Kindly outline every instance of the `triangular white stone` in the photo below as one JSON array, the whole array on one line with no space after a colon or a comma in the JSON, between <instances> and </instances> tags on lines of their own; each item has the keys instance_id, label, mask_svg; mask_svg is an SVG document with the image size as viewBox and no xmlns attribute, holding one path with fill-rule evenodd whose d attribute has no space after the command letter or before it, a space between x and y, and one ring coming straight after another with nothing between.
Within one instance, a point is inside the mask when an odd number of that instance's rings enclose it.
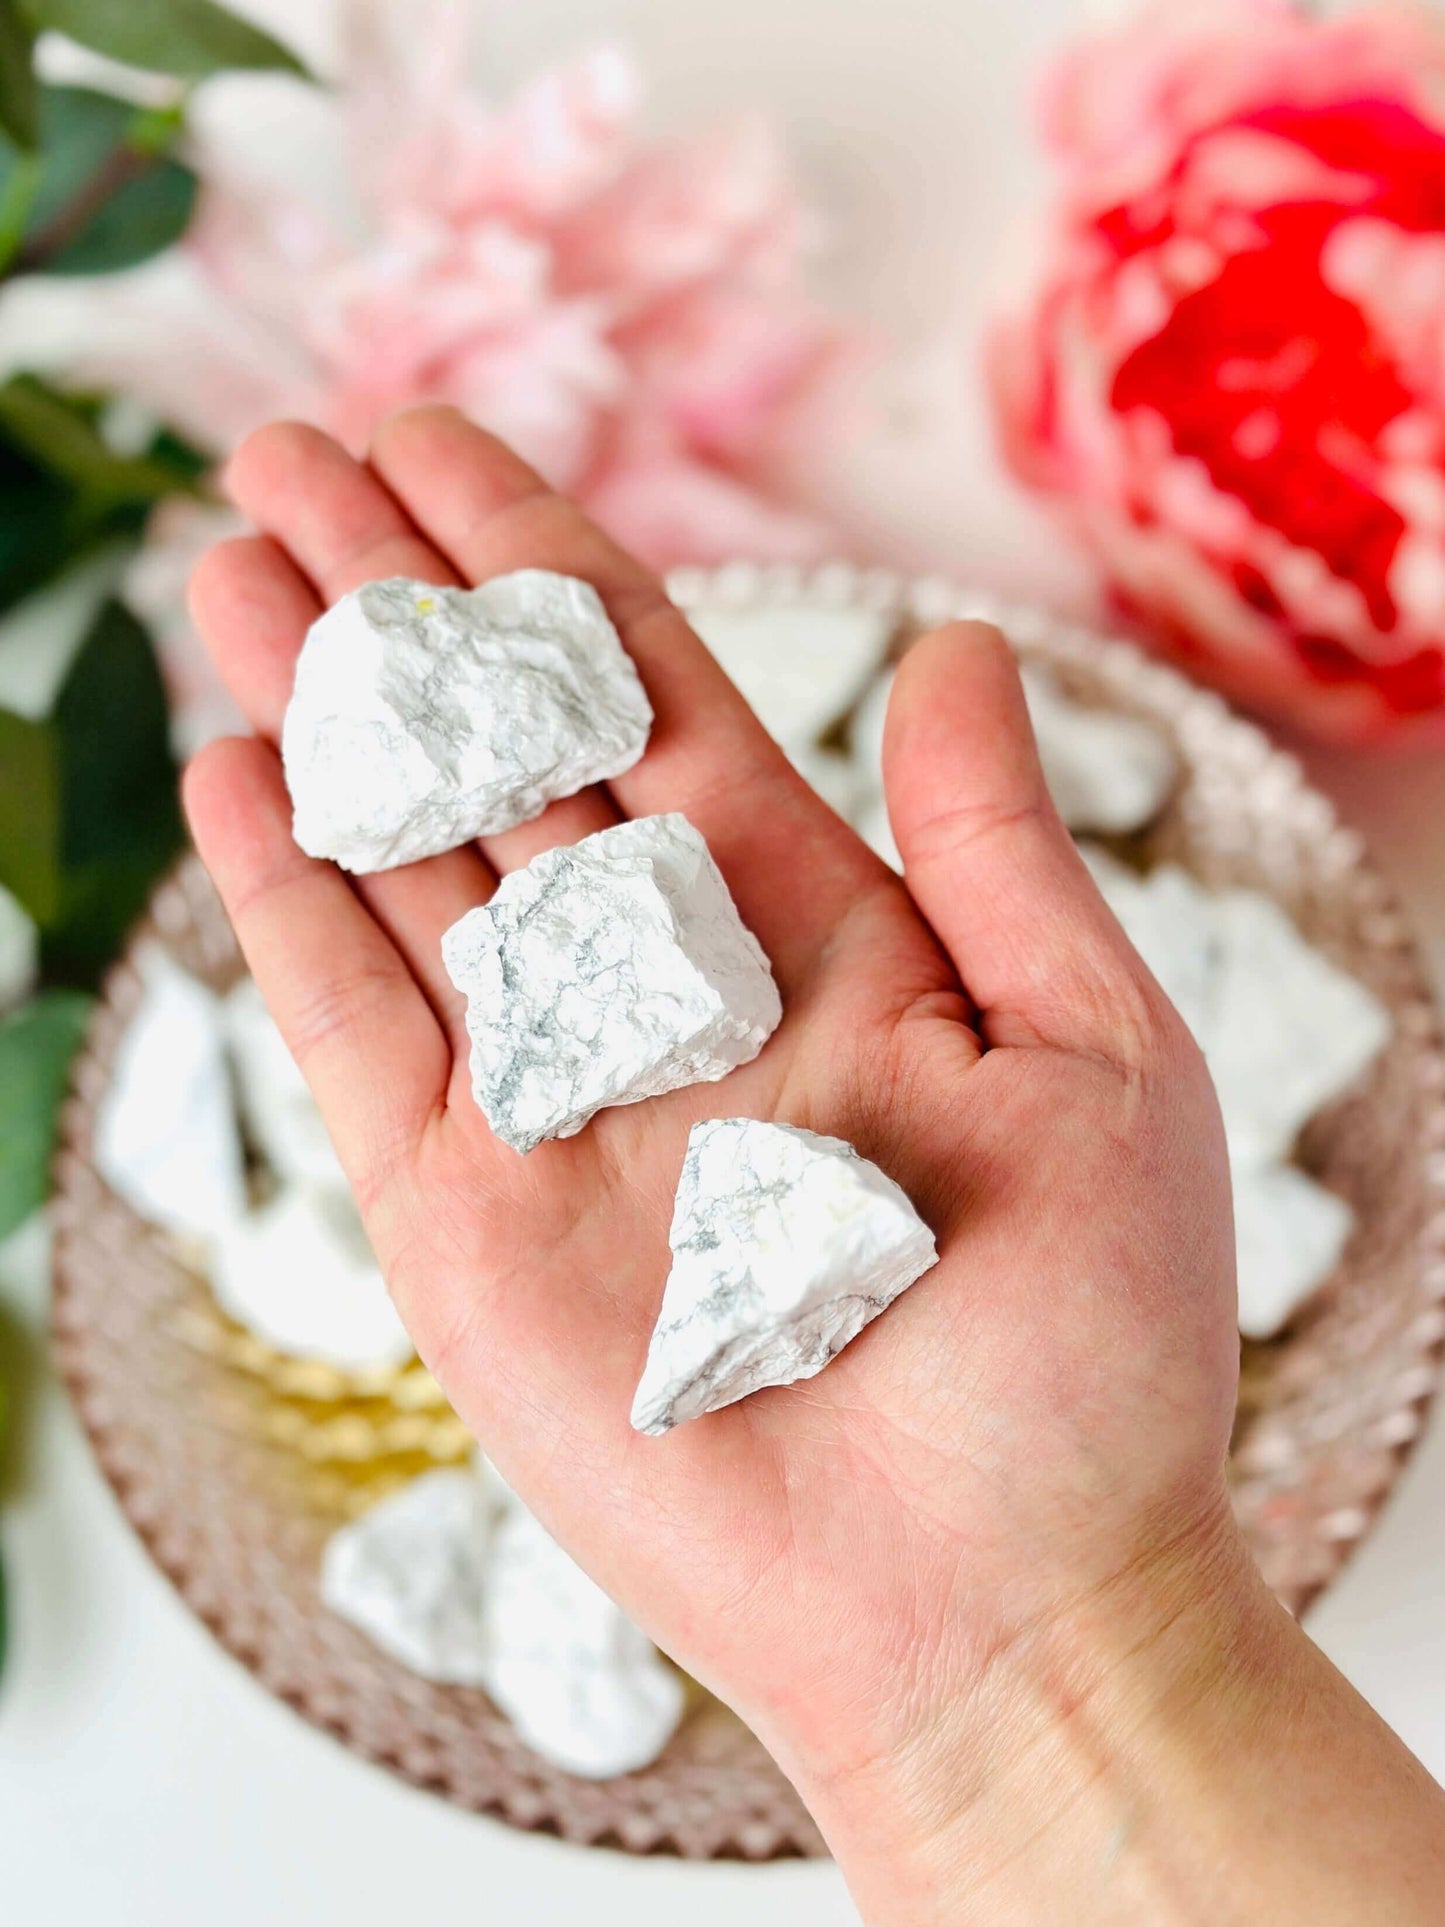
<instances>
[{"instance_id":1,"label":"triangular white stone","mask_svg":"<svg viewBox=\"0 0 1445 1927\"><path fill-rule=\"evenodd\" d=\"M755 1392L813 1376L938 1258L934 1238L900 1187L843 1141L794 1127L741 1118L698 1123L691 1133L677 1194L670 1240L674 1260L631 1415L635 1429L654 1434Z\"/></svg>"}]
</instances>

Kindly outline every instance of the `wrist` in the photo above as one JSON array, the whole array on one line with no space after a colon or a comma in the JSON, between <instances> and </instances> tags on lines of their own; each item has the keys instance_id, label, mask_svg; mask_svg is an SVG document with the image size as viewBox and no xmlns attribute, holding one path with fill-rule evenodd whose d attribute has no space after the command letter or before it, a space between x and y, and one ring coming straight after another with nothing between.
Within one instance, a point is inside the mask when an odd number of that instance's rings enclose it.
<instances>
[{"instance_id":1,"label":"wrist","mask_svg":"<svg viewBox=\"0 0 1445 1927\"><path fill-rule=\"evenodd\" d=\"M1205 1815L1209 1802L1195 1798L1234 1731L1251 1726L1280 1692L1282 1651L1301 1637L1262 1586L1222 1496L1204 1519L1041 1621L999 1634L989 1651L951 1668L914 1704L878 1721L867 1742L821 1760L808 1745L779 1747L829 1842L871 1927L922 1927L922 1923L1056 1918L1063 1893L1075 1922L1188 1919L1212 1889L1219 1863L1207 1830L1180 1826L1181 1801Z\"/></svg>"}]
</instances>

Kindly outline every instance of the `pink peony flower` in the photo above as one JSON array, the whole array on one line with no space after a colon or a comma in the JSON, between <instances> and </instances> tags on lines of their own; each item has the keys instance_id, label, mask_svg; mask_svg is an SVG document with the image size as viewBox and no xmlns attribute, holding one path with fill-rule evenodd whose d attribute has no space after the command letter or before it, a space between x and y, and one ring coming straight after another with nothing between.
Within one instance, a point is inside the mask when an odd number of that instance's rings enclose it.
<instances>
[{"instance_id":1,"label":"pink peony flower","mask_svg":"<svg viewBox=\"0 0 1445 1927\"><path fill-rule=\"evenodd\" d=\"M554 482L606 515L615 534L659 566L714 556L744 529L755 556L807 560L829 545L822 525L773 501L765 482L770 451L793 411L845 344L803 294L800 276L802 223L783 160L768 130L752 121L670 145L643 144L636 133L637 82L623 56L606 50L534 82L505 107L483 103L467 87L466 9L356 1L340 100L357 206L341 219L302 178L282 192L258 189L235 153L201 145L203 193L189 242L196 299L178 316L174 295L148 330L133 313L115 353L91 356L89 372L116 380L217 452L276 415L314 420L359 452L382 415L418 400L454 402L513 443Z\"/></svg>"},{"instance_id":2,"label":"pink peony flower","mask_svg":"<svg viewBox=\"0 0 1445 1927\"><path fill-rule=\"evenodd\" d=\"M1020 477L1058 500L1123 597L1186 665L1243 700L1327 737L1445 740L1445 28L1423 15L1376 8L1319 20L1277 0L1217 0L1204 17L1159 10L1072 53L1051 77L1044 122L1064 179L1048 270L1027 314L995 335L991 372L1006 454Z\"/></svg>"}]
</instances>

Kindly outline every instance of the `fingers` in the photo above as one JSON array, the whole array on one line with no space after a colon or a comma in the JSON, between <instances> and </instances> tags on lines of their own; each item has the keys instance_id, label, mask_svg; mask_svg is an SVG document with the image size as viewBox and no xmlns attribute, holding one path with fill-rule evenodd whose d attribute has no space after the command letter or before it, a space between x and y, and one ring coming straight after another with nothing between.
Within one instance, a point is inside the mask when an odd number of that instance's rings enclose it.
<instances>
[{"instance_id":1,"label":"fingers","mask_svg":"<svg viewBox=\"0 0 1445 1927\"><path fill-rule=\"evenodd\" d=\"M184 797L194 839L221 897L260 990L314 1094L348 1176L364 1200L379 1195L401 1163L415 1148L428 1121L444 1097L452 1062L450 1048L403 959L333 866L305 857L292 840L290 806L277 756L259 740L232 738L208 744L185 773Z\"/></svg>"},{"instance_id":2,"label":"fingers","mask_svg":"<svg viewBox=\"0 0 1445 1927\"><path fill-rule=\"evenodd\" d=\"M859 898L888 885L883 869L801 781L651 574L603 535L576 506L556 495L510 450L451 410L427 407L395 417L377 432L371 462L409 514L468 581L534 565L581 577L598 587L638 668L656 713L653 732L643 761L608 786L627 814L682 810L703 834L785 986L801 979Z\"/></svg>"},{"instance_id":3,"label":"fingers","mask_svg":"<svg viewBox=\"0 0 1445 1927\"><path fill-rule=\"evenodd\" d=\"M1013 654L997 631L983 624L961 622L923 639L905 656L895 681L885 732L885 778L890 815L911 894L952 956L966 990L979 1007L990 1043L1039 1041L1130 1057L1138 1041L1130 1034L1149 1023L1147 979L1089 875L1048 796Z\"/></svg>"}]
</instances>

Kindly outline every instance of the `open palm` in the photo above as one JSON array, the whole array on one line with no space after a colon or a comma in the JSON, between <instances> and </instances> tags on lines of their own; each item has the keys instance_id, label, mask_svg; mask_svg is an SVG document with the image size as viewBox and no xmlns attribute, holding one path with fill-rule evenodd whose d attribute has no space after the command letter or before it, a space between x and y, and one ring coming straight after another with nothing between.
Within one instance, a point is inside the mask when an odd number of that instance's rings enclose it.
<instances>
[{"instance_id":1,"label":"open palm","mask_svg":"<svg viewBox=\"0 0 1445 1927\"><path fill-rule=\"evenodd\" d=\"M229 471L234 496L264 533L216 548L197 571L193 607L222 673L258 734L209 746L186 779L190 820L258 982L320 1103L398 1305L423 1357L504 1474L574 1554L678 1660L741 1709L804 1783L910 1744L939 1690L970 1690L996 1652L1218 1517L1235 1363L1227 1175L1209 1082L1191 1043L1109 915L1046 798L1010 653L990 630L956 627L917 645L899 676L888 725L887 790L908 883L892 875L800 780L654 581L499 444L446 409L395 417L362 466L313 429L278 425L250 439ZM567 572L598 586L641 673L657 716L648 753L626 777L555 805L535 823L408 868L355 881L298 851L275 744L304 632L325 602L377 576L476 581L527 565ZM581 1135L520 1157L493 1139L470 1094L461 1007L440 966L441 933L537 851L633 815L680 809L700 830L775 969L786 1015L759 1059L724 1080L600 1114ZM657 1440L633 1434L627 1417L667 1272L670 1207L691 1123L731 1114L777 1119L846 1138L903 1185L938 1236L941 1262L815 1381L764 1393Z\"/></svg>"}]
</instances>

